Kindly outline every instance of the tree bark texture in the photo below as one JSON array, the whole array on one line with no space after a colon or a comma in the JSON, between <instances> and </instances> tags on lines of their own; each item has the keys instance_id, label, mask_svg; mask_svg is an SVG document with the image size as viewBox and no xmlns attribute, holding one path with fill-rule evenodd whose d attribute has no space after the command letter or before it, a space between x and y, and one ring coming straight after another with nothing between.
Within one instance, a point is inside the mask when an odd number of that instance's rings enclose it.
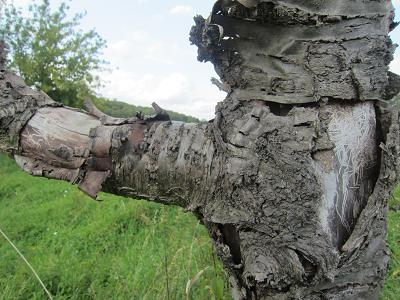
<instances>
[{"instance_id":1,"label":"tree bark texture","mask_svg":"<svg viewBox=\"0 0 400 300\"><path fill-rule=\"evenodd\" d=\"M100 190L126 196L181 206L196 215L207 228L214 242L216 251L229 275L234 299L377 299L387 270L389 252L386 243L386 203L399 177L399 113L384 102L398 92L398 77L387 70L395 49L387 35L394 26L392 2L384 0L325 1L321 0L239 0L235 1L217 1L209 18L195 17L196 25L191 29L190 41L199 47L199 60L212 62L222 81L212 80L229 94L217 107L215 119L202 124L187 124L170 121L164 111L155 105L156 116L147 119L139 115L126 120L108 117L89 104L87 112L61 106L45 95L26 86L21 79L4 69L4 50L1 46L0 105L0 148L10 153L22 168L33 175L66 180L79 185L80 189L95 199Z\"/></svg>"}]
</instances>

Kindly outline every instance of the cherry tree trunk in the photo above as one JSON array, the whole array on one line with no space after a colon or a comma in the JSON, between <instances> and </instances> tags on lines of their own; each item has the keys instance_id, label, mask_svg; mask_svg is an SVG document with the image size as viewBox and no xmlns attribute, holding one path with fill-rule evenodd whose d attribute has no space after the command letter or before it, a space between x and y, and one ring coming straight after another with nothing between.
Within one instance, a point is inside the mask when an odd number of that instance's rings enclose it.
<instances>
[{"instance_id":1,"label":"cherry tree trunk","mask_svg":"<svg viewBox=\"0 0 400 300\"><path fill-rule=\"evenodd\" d=\"M386 203L399 177L399 114L385 102L398 92L398 77L387 71L394 48L387 34L394 28L392 4L386 0L327 1L323 0L239 0L235 1L217 1L209 18L195 17L196 25L191 29L190 41L199 47L199 60L212 62L222 82L212 80L229 94L217 107L215 119L202 124L187 124L169 121L168 115L155 104L155 117L145 118L139 115L130 119L117 119L104 115L89 103L87 112L61 106L42 93L31 89L18 77L4 69L4 45L0 47L0 149L11 154L22 168L33 175L70 181L94 199L100 190L120 195L180 206L195 214L207 228L230 279L234 299L377 299L387 271L389 253L386 243Z\"/></svg>"}]
</instances>

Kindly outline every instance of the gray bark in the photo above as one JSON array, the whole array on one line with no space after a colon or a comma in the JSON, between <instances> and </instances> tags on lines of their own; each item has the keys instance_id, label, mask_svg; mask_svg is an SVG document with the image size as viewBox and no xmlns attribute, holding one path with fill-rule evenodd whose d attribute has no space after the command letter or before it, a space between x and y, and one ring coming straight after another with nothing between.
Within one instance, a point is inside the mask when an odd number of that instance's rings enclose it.
<instances>
[{"instance_id":1,"label":"gray bark","mask_svg":"<svg viewBox=\"0 0 400 300\"><path fill-rule=\"evenodd\" d=\"M216 250L229 275L234 299L377 299L387 270L389 255L386 243L386 202L399 177L399 114L383 102L398 91L397 77L387 72L394 48L388 37L393 15L391 1L282 1L217 1L209 18L195 17L196 25L191 32L191 42L199 46L199 59L212 61L223 83L217 84L229 93L226 99L217 106L215 119L203 124L187 124L169 121L164 111L155 105L156 117L146 119L139 116L124 120L107 117L90 105L87 112L60 106L43 94L27 87L19 78L4 70L4 60L0 61L0 147L12 154L20 166L33 175L67 180L77 185L94 199L100 190L122 195L181 206L196 215L208 229Z\"/></svg>"}]
</instances>

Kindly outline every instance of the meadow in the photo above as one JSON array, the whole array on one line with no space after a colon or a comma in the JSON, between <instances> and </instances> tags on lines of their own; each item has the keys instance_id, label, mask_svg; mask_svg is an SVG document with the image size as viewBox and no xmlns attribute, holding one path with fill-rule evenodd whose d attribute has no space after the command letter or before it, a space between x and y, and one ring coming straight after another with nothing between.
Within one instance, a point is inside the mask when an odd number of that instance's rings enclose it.
<instances>
[{"instance_id":1,"label":"meadow","mask_svg":"<svg viewBox=\"0 0 400 300\"><path fill-rule=\"evenodd\" d=\"M122 198L105 194L100 195L101 202L95 202L67 183L32 177L20 171L10 159L0 154L0 227L16 245L35 269L55 299L201 299L231 299L227 278L218 259L213 254L211 242L206 231L193 216L176 207L168 207L138 200ZM0 236L0 299L47 299L46 295L32 273L4 238ZM389 241L392 254L390 269L382 299L396 300L400 294L400 210L400 188L390 201L389 222Z\"/></svg>"}]
</instances>

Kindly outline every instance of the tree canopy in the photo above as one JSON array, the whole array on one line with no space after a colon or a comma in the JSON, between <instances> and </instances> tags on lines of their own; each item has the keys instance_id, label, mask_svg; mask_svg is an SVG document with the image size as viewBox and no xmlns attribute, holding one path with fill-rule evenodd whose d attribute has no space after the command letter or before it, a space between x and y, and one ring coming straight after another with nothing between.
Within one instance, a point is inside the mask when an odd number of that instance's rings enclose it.
<instances>
[{"instance_id":1,"label":"tree canopy","mask_svg":"<svg viewBox=\"0 0 400 300\"><path fill-rule=\"evenodd\" d=\"M24 14L12 4L5 5L0 12L0 40L4 40L8 44L10 57L9 67L23 78L27 84L45 92L52 98L67 105L74 106L80 106L85 98L95 95L94 89L100 85L100 80L96 73L104 68L105 62L101 57L101 51L107 44L94 29L86 32L79 29L80 22L85 14L83 13L77 14L70 18L67 13L69 9L68 5L63 2L56 9L52 9L49 0L42 0L41 2L31 4L29 8L29 14Z\"/></svg>"}]
</instances>

